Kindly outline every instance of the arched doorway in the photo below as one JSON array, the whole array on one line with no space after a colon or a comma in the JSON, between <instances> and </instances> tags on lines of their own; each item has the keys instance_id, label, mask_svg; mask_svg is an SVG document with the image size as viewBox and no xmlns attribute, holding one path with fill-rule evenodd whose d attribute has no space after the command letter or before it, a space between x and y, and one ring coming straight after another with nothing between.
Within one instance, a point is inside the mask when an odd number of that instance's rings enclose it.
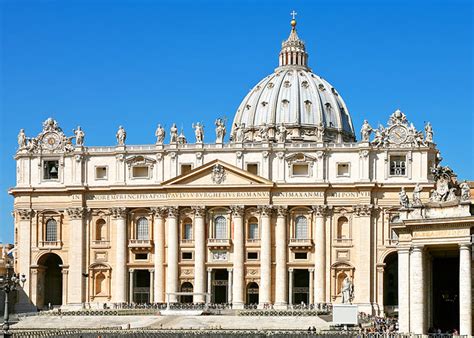
<instances>
[{"instance_id":1,"label":"arched doorway","mask_svg":"<svg viewBox=\"0 0 474 338\"><path fill-rule=\"evenodd\" d=\"M259 302L259 287L257 283L253 282L252 282L247 285L247 292L246 303L249 304L253 304L257 305Z\"/></svg>"},{"instance_id":2,"label":"arched doorway","mask_svg":"<svg viewBox=\"0 0 474 338\"><path fill-rule=\"evenodd\" d=\"M398 305L398 255L396 251L392 253L388 254L384 261L385 265L384 269L383 284L383 298L384 312L389 315L394 314Z\"/></svg>"},{"instance_id":3,"label":"arched doorway","mask_svg":"<svg viewBox=\"0 0 474 338\"><path fill-rule=\"evenodd\" d=\"M181 286L181 292L193 292L193 285L189 282L184 282ZM193 295L181 295L180 298L181 303L192 303L193 301Z\"/></svg>"},{"instance_id":4,"label":"arched doorway","mask_svg":"<svg viewBox=\"0 0 474 338\"><path fill-rule=\"evenodd\" d=\"M40 308L48 307L49 305L54 306L62 305L63 293L62 266L63 262L59 256L53 253L49 253L42 256L38 261L38 266L37 297L37 306Z\"/></svg>"}]
</instances>

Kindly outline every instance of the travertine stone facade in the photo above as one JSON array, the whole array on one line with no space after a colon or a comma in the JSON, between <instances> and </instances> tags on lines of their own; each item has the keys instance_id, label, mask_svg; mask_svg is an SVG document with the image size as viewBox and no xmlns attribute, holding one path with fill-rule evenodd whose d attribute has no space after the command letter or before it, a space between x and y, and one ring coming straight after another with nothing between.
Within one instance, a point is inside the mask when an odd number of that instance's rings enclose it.
<instances>
[{"instance_id":1,"label":"travertine stone facade","mask_svg":"<svg viewBox=\"0 0 474 338\"><path fill-rule=\"evenodd\" d=\"M125 128L118 129L116 146L98 147L86 146L84 130L75 130L76 145L65 135L55 120L47 119L38 137L28 138L21 130L18 141L16 186L9 191L14 196L17 255L16 269L27 276L25 290L31 304L40 307L48 305L79 306L83 303L94 304L136 302L204 302L231 303L235 309L250 303L285 308L291 304L340 302L342 281L348 276L354 284L354 301L362 312L378 314L399 310L401 332L426 332L429 319L424 314L428 308L424 296L428 289L424 253L430 245L446 243L442 236L427 242L416 237L417 231L405 231L413 220L401 220L400 201L404 208L412 206L407 199L428 203L430 190L437 186L431 169L439 164L439 153L434 143L431 125L426 125L424 133L416 129L399 109L390 115L386 126L372 129L366 120L361 130L361 141L357 141L348 110L337 91L308 68L304 44L296 34L296 22L292 22L290 37L282 46L280 65L271 76L261 81L243 101L235 115L229 142L224 142L225 120L216 119L216 143L205 143L202 125L195 124L196 143L187 143L174 125L168 135L159 124L156 133L156 145L127 145ZM462 332L469 332L471 325L466 320L471 315L468 238L473 225L462 207L455 207L459 214L448 213L449 217L468 217L462 226L441 232L459 246L462 275L460 282ZM398 254L398 301L390 304L384 297L397 289L387 283L388 259ZM431 208L425 208L426 215L437 215ZM428 231L421 238L430 238L435 234Z\"/></svg>"}]
</instances>

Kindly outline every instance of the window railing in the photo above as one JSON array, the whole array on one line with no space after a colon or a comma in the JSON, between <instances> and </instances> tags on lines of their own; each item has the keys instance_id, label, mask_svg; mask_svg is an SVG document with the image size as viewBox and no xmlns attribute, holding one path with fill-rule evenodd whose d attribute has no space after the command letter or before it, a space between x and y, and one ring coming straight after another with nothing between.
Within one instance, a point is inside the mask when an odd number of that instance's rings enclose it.
<instances>
[{"instance_id":1,"label":"window railing","mask_svg":"<svg viewBox=\"0 0 474 338\"><path fill-rule=\"evenodd\" d=\"M258 244L260 243L260 239L258 238L254 238L250 239L246 239L246 243L249 244Z\"/></svg>"},{"instance_id":2,"label":"window railing","mask_svg":"<svg viewBox=\"0 0 474 338\"><path fill-rule=\"evenodd\" d=\"M352 245L352 239L350 238L334 238L334 241L335 245Z\"/></svg>"},{"instance_id":3,"label":"window railing","mask_svg":"<svg viewBox=\"0 0 474 338\"><path fill-rule=\"evenodd\" d=\"M311 247L312 245L312 241L311 239L295 238L290 238L289 241L289 246L292 247Z\"/></svg>"},{"instance_id":4,"label":"window railing","mask_svg":"<svg viewBox=\"0 0 474 338\"><path fill-rule=\"evenodd\" d=\"M91 243L93 247L106 247L110 246L110 241L106 240L92 240L92 243Z\"/></svg>"},{"instance_id":5,"label":"window railing","mask_svg":"<svg viewBox=\"0 0 474 338\"><path fill-rule=\"evenodd\" d=\"M129 247L135 247L133 248L144 247L151 247L152 245L152 241L148 239L130 239L129 242Z\"/></svg>"},{"instance_id":6,"label":"window railing","mask_svg":"<svg viewBox=\"0 0 474 338\"><path fill-rule=\"evenodd\" d=\"M60 248L62 246L62 242L60 241L40 241L39 244L40 247L43 248Z\"/></svg>"},{"instance_id":7,"label":"window railing","mask_svg":"<svg viewBox=\"0 0 474 338\"><path fill-rule=\"evenodd\" d=\"M209 238L207 244L210 247L227 247L231 245L231 240L229 239L223 239Z\"/></svg>"},{"instance_id":8,"label":"window railing","mask_svg":"<svg viewBox=\"0 0 474 338\"><path fill-rule=\"evenodd\" d=\"M192 246L194 244L194 240L192 239L181 239L180 241L181 245L186 246Z\"/></svg>"}]
</instances>

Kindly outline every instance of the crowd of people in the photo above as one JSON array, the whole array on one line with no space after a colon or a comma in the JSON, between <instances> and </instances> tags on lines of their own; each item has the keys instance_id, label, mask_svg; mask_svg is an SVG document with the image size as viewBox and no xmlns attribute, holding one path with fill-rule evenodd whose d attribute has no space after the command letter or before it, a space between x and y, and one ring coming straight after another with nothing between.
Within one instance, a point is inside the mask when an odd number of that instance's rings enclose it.
<instances>
[{"instance_id":1,"label":"crowd of people","mask_svg":"<svg viewBox=\"0 0 474 338\"><path fill-rule=\"evenodd\" d=\"M371 315L361 312L359 314L359 322L360 320L359 329L360 333L394 333L398 331L398 320L394 317L382 317ZM364 322L372 325L366 326L362 325Z\"/></svg>"}]
</instances>

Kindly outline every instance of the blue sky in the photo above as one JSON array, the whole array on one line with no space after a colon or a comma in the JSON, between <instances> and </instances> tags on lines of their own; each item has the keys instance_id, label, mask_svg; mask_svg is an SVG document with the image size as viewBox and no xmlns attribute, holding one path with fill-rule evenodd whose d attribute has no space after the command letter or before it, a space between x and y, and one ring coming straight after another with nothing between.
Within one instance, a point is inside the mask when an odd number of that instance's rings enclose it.
<instances>
[{"instance_id":1,"label":"blue sky","mask_svg":"<svg viewBox=\"0 0 474 338\"><path fill-rule=\"evenodd\" d=\"M231 120L242 98L262 78L271 73L278 63L280 44L289 35L290 10L297 10L298 34L306 43L310 67L337 88L347 104L357 131L366 117L373 126L386 122L391 113L399 107L418 128L422 128L425 121L432 121L435 133L434 139L441 151L445 164L451 166L462 179L473 179L473 7L470 1L220 1L40 1L2 0L0 4L0 160L0 241L13 241L12 200L6 190L15 184L15 164L16 136L20 128L24 128L28 136L37 136L46 117L53 116L68 135L78 123L86 131L86 145L113 145L118 125L124 125L128 133L127 144L154 143L154 132L157 122L169 127L174 121L192 139L191 122L203 121L210 134L216 117L225 116Z\"/></svg>"}]
</instances>

